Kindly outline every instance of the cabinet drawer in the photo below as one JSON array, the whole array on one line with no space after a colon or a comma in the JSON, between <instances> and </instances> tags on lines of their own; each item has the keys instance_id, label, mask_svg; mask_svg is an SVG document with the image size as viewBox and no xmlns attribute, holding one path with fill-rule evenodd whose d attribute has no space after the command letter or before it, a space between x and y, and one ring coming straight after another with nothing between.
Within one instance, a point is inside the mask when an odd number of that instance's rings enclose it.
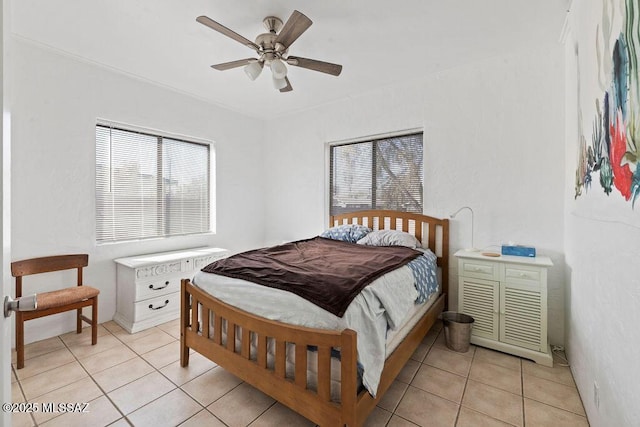
<instances>
[{"instance_id":1,"label":"cabinet drawer","mask_svg":"<svg viewBox=\"0 0 640 427\"><path fill-rule=\"evenodd\" d=\"M180 276L174 277L160 277L155 280L140 282L136 284L136 288L135 301L140 301L146 299L176 292L179 292L180 288Z\"/></svg>"},{"instance_id":2,"label":"cabinet drawer","mask_svg":"<svg viewBox=\"0 0 640 427\"><path fill-rule=\"evenodd\" d=\"M522 266L511 266L507 265L505 268L505 279L507 282L520 283L524 283L532 285L538 285L541 281L541 272L539 268Z\"/></svg>"},{"instance_id":3,"label":"cabinet drawer","mask_svg":"<svg viewBox=\"0 0 640 427\"><path fill-rule=\"evenodd\" d=\"M178 293L169 294L141 301L134 304L134 322L135 322L157 316L163 315L170 312L178 312L179 310L180 294Z\"/></svg>"},{"instance_id":4,"label":"cabinet drawer","mask_svg":"<svg viewBox=\"0 0 640 427\"><path fill-rule=\"evenodd\" d=\"M459 275L466 277L470 277L491 280L499 280L499 265L493 263L467 259L460 260L460 270Z\"/></svg>"}]
</instances>

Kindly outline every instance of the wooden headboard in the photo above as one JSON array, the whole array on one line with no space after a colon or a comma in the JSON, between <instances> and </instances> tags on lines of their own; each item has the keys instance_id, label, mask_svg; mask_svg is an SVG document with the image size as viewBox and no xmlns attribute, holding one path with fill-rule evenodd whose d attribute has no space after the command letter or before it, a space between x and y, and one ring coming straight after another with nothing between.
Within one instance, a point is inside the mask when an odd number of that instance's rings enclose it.
<instances>
[{"instance_id":1,"label":"wooden headboard","mask_svg":"<svg viewBox=\"0 0 640 427\"><path fill-rule=\"evenodd\" d=\"M423 248L429 248L437 257L437 263L441 270L441 286L444 293L448 294L449 248L449 220L415 213L386 210L366 210L334 215L330 217L329 227L345 224L358 224L367 226L375 230L400 230L413 234L422 244Z\"/></svg>"}]
</instances>

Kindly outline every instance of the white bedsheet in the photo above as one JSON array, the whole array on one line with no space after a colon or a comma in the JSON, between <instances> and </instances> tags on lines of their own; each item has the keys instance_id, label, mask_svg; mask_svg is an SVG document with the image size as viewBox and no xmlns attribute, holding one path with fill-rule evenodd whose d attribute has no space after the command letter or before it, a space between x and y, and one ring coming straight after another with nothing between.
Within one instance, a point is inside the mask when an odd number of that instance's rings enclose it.
<instances>
[{"instance_id":1,"label":"white bedsheet","mask_svg":"<svg viewBox=\"0 0 640 427\"><path fill-rule=\"evenodd\" d=\"M363 368L363 385L375 397L386 356L385 341L388 327L393 330L398 328L412 310L418 294L415 288L413 273L409 267L404 266L386 274L373 282L355 297L341 318L292 293L241 280L198 271L192 280L193 284L226 303L269 319L300 326L337 330L349 328L357 332L358 359Z\"/></svg>"}]
</instances>

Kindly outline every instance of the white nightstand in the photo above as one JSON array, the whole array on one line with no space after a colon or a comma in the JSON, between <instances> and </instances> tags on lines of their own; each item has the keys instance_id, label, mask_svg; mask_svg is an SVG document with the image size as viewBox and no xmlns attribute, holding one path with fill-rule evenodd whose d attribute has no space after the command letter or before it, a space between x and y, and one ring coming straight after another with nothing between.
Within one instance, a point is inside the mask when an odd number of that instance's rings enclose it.
<instances>
[{"instance_id":1,"label":"white nightstand","mask_svg":"<svg viewBox=\"0 0 640 427\"><path fill-rule=\"evenodd\" d=\"M532 258L512 256L489 257L477 252L460 250L454 254L458 259L458 308L460 312L472 316L475 320L472 328L471 343L530 359L545 366L553 367L553 358L547 339L547 269L554 265L548 257L540 256Z\"/></svg>"},{"instance_id":2,"label":"white nightstand","mask_svg":"<svg viewBox=\"0 0 640 427\"><path fill-rule=\"evenodd\" d=\"M205 248L149 254L116 259L117 269L117 311L113 320L130 333L134 333L179 317L180 311L180 279L185 278L191 278L195 272L212 262L227 255L227 250L219 248Z\"/></svg>"}]
</instances>

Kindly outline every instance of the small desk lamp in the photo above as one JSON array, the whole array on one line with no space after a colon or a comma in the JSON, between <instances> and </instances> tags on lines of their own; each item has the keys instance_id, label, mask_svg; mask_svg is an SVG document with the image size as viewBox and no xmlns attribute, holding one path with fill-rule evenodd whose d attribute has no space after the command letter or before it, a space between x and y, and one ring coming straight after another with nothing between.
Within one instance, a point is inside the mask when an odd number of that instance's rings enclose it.
<instances>
[{"instance_id":1,"label":"small desk lamp","mask_svg":"<svg viewBox=\"0 0 640 427\"><path fill-rule=\"evenodd\" d=\"M471 248L465 249L468 251L478 251L478 249L475 249L474 242L474 212L471 207L465 206L459 209L454 213L450 215L450 218L454 219L457 215L459 213L463 210L468 209L471 213Z\"/></svg>"}]
</instances>

